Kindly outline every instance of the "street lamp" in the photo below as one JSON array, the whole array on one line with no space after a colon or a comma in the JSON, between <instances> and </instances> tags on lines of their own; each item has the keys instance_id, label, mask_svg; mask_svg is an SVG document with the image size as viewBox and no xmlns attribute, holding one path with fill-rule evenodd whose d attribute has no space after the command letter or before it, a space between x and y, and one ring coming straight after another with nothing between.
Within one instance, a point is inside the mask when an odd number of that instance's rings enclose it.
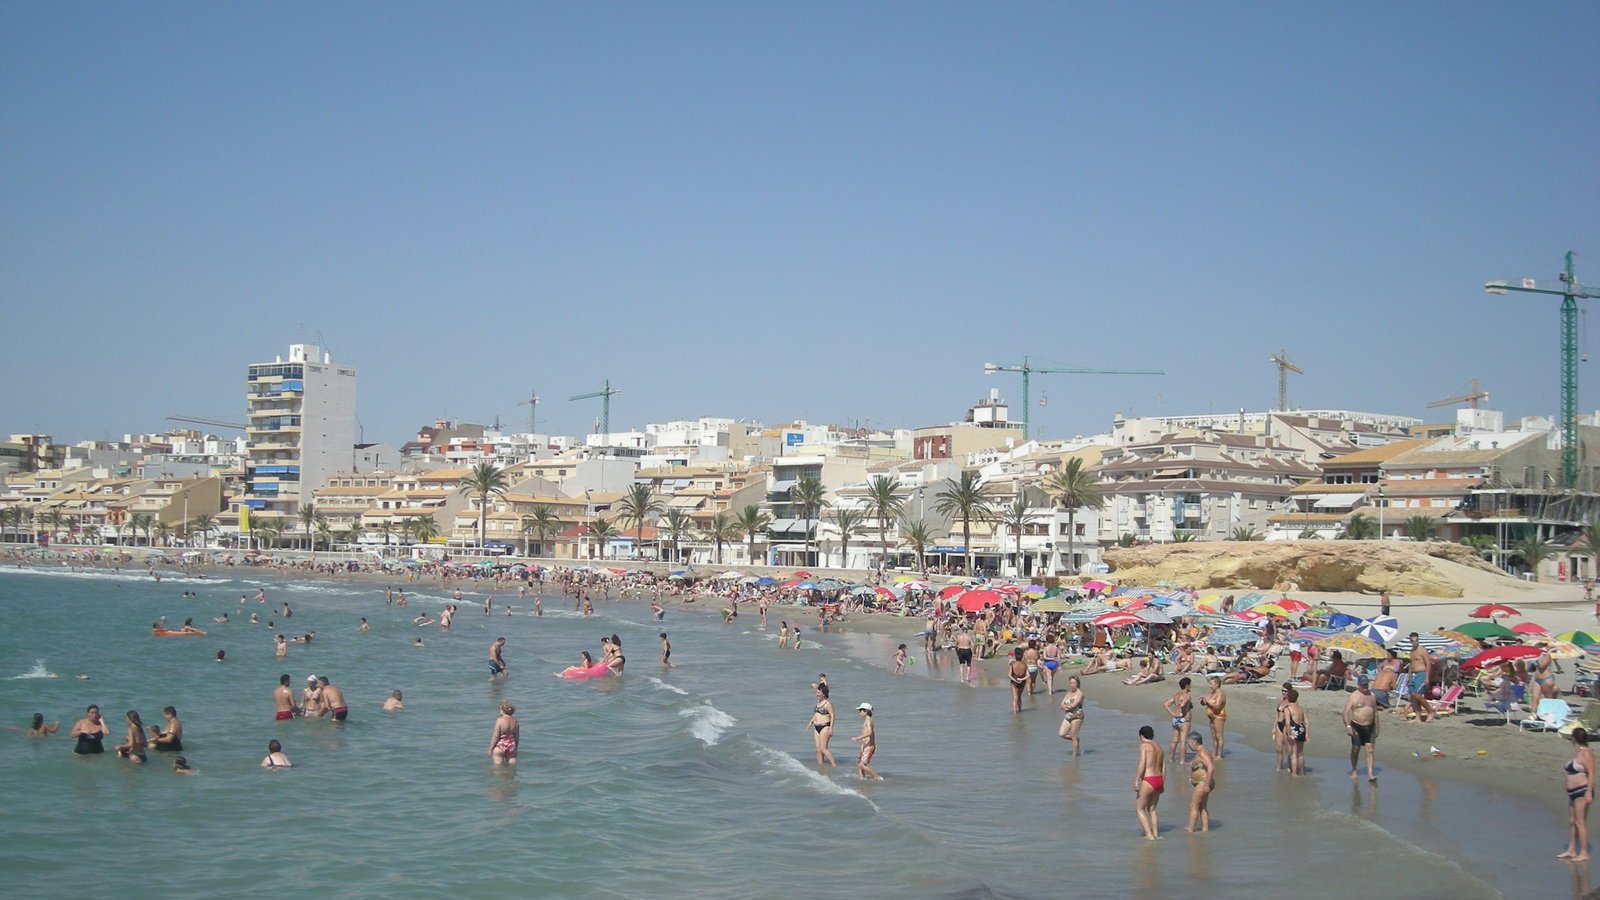
<instances>
[{"instance_id":1,"label":"street lamp","mask_svg":"<svg viewBox=\"0 0 1600 900\"><path fill-rule=\"evenodd\" d=\"M1380 484L1377 491L1378 499L1378 507L1379 519L1378 523L1379 531L1379 541L1384 540L1384 516L1386 503L1385 502L1385 492L1384 487Z\"/></svg>"}]
</instances>

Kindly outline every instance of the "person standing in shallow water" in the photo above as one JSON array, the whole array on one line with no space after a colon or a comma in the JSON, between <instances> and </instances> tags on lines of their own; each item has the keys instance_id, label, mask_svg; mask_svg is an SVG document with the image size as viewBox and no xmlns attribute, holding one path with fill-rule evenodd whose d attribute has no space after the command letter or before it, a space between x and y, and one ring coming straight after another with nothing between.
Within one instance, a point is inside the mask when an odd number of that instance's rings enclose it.
<instances>
[{"instance_id":1,"label":"person standing in shallow water","mask_svg":"<svg viewBox=\"0 0 1600 900\"><path fill-rule=\"evenodd\" d=\"M109 728L101 717L99 707L91 704L86 710L85 716L76 722L69 730L69 737L75 738L77 742L72 752L79 755L103 754L103 739L110 734Z\"/></svg>"},{"instance_id":2,"label":"person standing in shallow water","mask_svg":"<svg viewBox=\"0 0 1600 900\"><path fill-rule=\"evenodd\" d=\"M494 723L488 752L493 764L515 765L517 761L516 757L520 736L520 726L515 716L515 707L509 702L503 702L500 706L500 715Z\"/></svg>"},{"instance_id":3,"label":"person standing in shallow water","mask_svg":"<svg viewBox=\"0 0 1600 900\"><path fill-rule=\"evenodd\" d=\"M1136 815L1147 839L1156 840L1159 836L1157 806L1164 789L1164 761L1162 748L1154 742L1154 729L1146 725L1139 728L1138 758L1134 782Z\"/></svg>"},{"instance_id":4,"label":"person standing in shallow water","mask_svg":"<svg viewBox=\"0 0 1600 900\"><path fill-rule=\"evenodd\" d=\"M1020 713L1024 689L1028 685L1029 678L1027 665L1024 661L1024 649L1018 646L1013 652L1013 657L1008 666L1008 675L1011 691L1013 713Z\"/></svg>"},{"instance_id":5,"label":"person standing in shallow water","mask_svg":"<svg viewBox=\"0 0 1600 900\"><path fill-rule=\"evenodd\" d=\"M816 761L819 765L825 762L830 766L837 765L828 747L834 729L835 717L834 709L829 698L831 688L825 683L819 683L813 687L817 700L810 719L810 725L813 729L813 738Z\"/></svg>"}]
</instances>

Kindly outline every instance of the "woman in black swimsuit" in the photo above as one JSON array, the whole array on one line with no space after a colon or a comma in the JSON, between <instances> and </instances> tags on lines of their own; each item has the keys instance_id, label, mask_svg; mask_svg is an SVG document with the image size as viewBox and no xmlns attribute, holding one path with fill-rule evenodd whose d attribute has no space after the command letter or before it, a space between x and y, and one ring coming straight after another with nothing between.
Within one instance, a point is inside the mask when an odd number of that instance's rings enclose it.
<instances>
[{"instance_id":1,"label":"woman in black swimsuit","mask_svg":"<svg viewBox=\"0 0 1600 900\"><path fill-rule=\"evenodd\" d=\"M69 731L69 736L77 739L73 753L80 755L103 754L103 738L109 734L109 728L101 718L98 706L92 705L87 708L85 717L76 722Z\"/></svg>"},{"instance_id":2,"label":"woman in black swimsuit","mask_svg":"<svg viewBox=\"0 0 1600 900\"><path fill-rule=\"evenodd\" d=\"M810 720L810 724L814 731L813 737L816 760L819 765L825 762L830 766L837 765L827 746L833 733L834 721L834 710L829 697L829 686L823 682L815 685L817 702Z\"/></svg>"},{"instance_id":3,"label":"woman in black swimsuit","mask_svg":"<svg viewBox=\"0 0 1600 900\"><path fill-rule=\"evenodd\" d=\"M1556 858L1576 862L1587 861L1589 857L1587 843L1587 814L1594 797L1595 763L1593 752L1588 746L1588 731L1581 726L1573 730L1570 736L1573 746L1573 756L1563 768L1569 804L1569 844L1567 849Z\"/></svg>"}]
</instances>

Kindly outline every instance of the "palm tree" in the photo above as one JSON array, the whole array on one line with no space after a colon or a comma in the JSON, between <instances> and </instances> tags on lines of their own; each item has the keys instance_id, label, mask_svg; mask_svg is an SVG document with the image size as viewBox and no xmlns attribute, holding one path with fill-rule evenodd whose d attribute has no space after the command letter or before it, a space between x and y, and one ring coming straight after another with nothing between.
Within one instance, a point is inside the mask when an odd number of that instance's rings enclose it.
<instances>
[{"instance_id":1,"label":"palm tree","mask_svg":"<svg viewBox=\"0 0 1600 900\"><path fill-rule=\"evenodd\" d=\"M1244 542L1264 540L1264 536L1257 532L1253 527L1247 526L1237 526L1232 530L1231 540Z\"/></svg>"},{"instance_id":2,"label":"palm tree","mask_svg":"<svg viewBox=\"0 0 1600 900\"><path fill-rule=\"evenodd\" d=\"M1118 535L1116 542L1118 547L1129 548L1134 547L1138 540L1134 534L1125 532Z\"/></svg>"},{"instance_id":3,"label":"palm tree","mask_svg":"<svg viewBox=\"0 0 1600 900\"><path fill-rule=\"evenodd\" d=\"M1473 549L1482 559L1492 559L1497 549L1497 542L1493 536L1486 534L1472 534L1461 538L1459 543Z\"/></svg>"},{"instance_id":4,"label":"palm tree","mask_svg":"<svg viewBox=\"0 0 1600 900\"><path fill-rule=\"evenodd\" d=\"M1429 516L1416 515L1408 518L1404 524L1405 531L1413 540L1421 542L1430 541L1434 539L1437 529L1437 522Z\"/></svg>"},{"instance_id":5,"label":"palm tree","mask_svg":"<svg viewBox=\"0 0 1600 900\"><path fill-rule=\"evenodd\" d=\"M1099 474L1084 467L1081 459L1073 458L1068 460L1065 466L1051 475L1044 483L1043 488L1057 506L1067 510L1069 519L1068 554L1069 566L1075 560L1076 510L1080 508L1103 509L1104 501Z\"/></svg>"},{"instance_id":6,"label":"palm tree","mask_svg":"<svg viewBox=\"0 0 1600 900\"><path fill-rule=\"evenodd\" d=\"M81 526L79 541L84 544L97 543L100 538L100 526L92 523L87 523Z\"/></svg>"},{"instance_id":7,"label":"palm tree","mask_svg":"<svg viewBox=\"0 0 1600 900\"><path fill-rule=\"evenodd\" d=\"M130 526L136 535L140 530L144 531L146 546L148 546L150 541L150 531L154 523L154 518L151 514L145 513L137 513L130 517Z\"/></svg>"},{"instance_id":8,"label":"palm tree","mask_svg":"<svg viewBox=\"0 0 1600 900\"><path fill-rule=\"evenodd\" d=\"M486 544L485 533L488 502L490 497L502 497L509 491L510 483L505 471L491 462L482 462L477 464L461 480L458 487L459 493L477 496L479 511L479 519L478 532L480 553L484 550Z\"/></svg>"},{"instance_id":9,"label":"palm tree","mask_svg":"<svg viewBox=\"0 0 1600 900\"><path fill-rule=\"evenodd\" d=\"M523 519L523 531L525 538L530 532L537 537L541 552L544 556L544 543L549 534L559 529L559 518L553 509L546 504L536 504Z\"/></svg>"},{"instance_id":10,"label":"palm tree","mask_svg":"<svg viewBox=\"0 0 1600 900\"><path fill-rule=\"evenodd\" d=\"M156 535L161 541L163 546L168 546L172 530L171 526L164 521L158 521L154 526L154 531Z\"/></svg>"},{"instance_id":11,"label":"palm tree","mask_svg":"<svg viewBox=\"0 0 1600 900\"><path fill-rule=\"evenodd\" d=\"M798 506L804 521L805 537L804 565L814 565L811 561L811 546L814 530L813 520L828 503L826 499L826 489L817 476L805 476L797 481L790 491L791 502Z\"/></svg>"},{"instance_id":12,"label":"palm tree","mask_svg":"<svg viewBox=\"0 0 1600 900\"><path fill-rule=\"evenodd\" d=\"M1533 575L1536 582L1538 581L1538 566L1545 559L1549 557L1556 551L1553 544L1535 535L1515 543L1512 548L1514 554L1522 559Z\"/></svg>"},{"instance_id":13,"label":"palm tree","mask_svg":"<svg viewBox=\"0 0 1600 900\"><path fill-rule=\"evenodd\" d=\"M21 508L17 506L8 506L0 510L0 533L13 532L16 530L14 526L20 525L21 517Z\"/></svg>"},{"instance_id":14,"label":"palm tree","mask_svg":"<svg viewBox=\"0 0 1600 900\"><path fill-rule=\"evenodd\" d=\"M1036 521L1039 516L1031 511L1026 497L1020 492L1010 505L1001 510L998 517L998 522L1003 529L1014 530L1016 538L1015 573L1019 578L1023 569L1022 560L1021 540L1025 529Z\"/></svg>"},{"instance_id":15,"label":"palm tree","mask_svg":"<svg viewBox=\"0 0 1600 900\"><path fill-rule=\"evenodd\" d=\"M748 540L747 555L747 560L751 565L755 564L754 548L757 534L766 532L771 523L771 518L756 505L750 504L742 508L737 517L737 524Z\"/></svg>"},{"instance_id":16,"label":"palm tree","mask_svg":"<svg viewBox=\"0 0 1600 900\"><path fill-rule=\"evenodd\" d=\"M395 528L390 519L384 518L376 529L382 535L384 548L387 550L391 543L391 538L395 531Z\"/></svg>"},{"instance_id":17,"label":"palm tree","mask_svg":"<svg viewBox=\"0 0 1600 900\"><path fill-rule=\"evenodd\" d=\"M1595 564L1597 572L1600 572L1600 519L1590 523L1582 529L1581 534L1584 541Z\"/></svg>"},{"instance_id":18,"label":"palm tree","mask_svg":"<svg viewBox=\"0 0 1600 900\"><path fill-rule=\"evenodd\" d=\"M665 533L673 548L673 557L675 562L681 561L681 540L692 531L693 526L692 517L683 509L674 507L666 510L662 517L659 526Z\"/></svg>"},{"instance_id":19,"label":"palm tree","mask_svg":"<svg viewBox=\"0 0 1600 900\"><path fill-rule=\"evenodd\" d=\"M316 547L315 540L321 540L326 548L331 550L333 538L333 533L331 525L326 516L318 513L313 523L315 535L312 548L314 554Z\"/></svg>"},{"instance_id":20,"label":"palm tree","mask_svg":"<svg viewBox=\"0 0 1600 900\"><path fill-rule=\"evenodd\" d=\"M282 535L282 527L274 520L253 520L251 530L257 537L264 549L270 549Z\"/></svg>"},{"instance_id":21,"label":"palm tree","mask_svg":"<svg viewBox=\"0 0 1600 900\"><path fill-rule=\"evenodd\" d=\"M631 524L635 531L634 554L636 558L642 558L643 527L647 521L660 513L664 508L662 503L656 496L652 485L644 483L633 483L623 497L619 505L620 519L627 524Z\"/></svg>"},{"instance_id":22,"label":"palm tree","mask_svg":"<svg viewBox=\"0 0 1600 900\"><path fill-rule=\"evenodd\" d=\"M935 539L932 527L926 522L922 520L913 521L902 519L900 525L901 538L912 547L917 559L917 569L926 569L926 549Z\"/></svg>"},{"instance_id":23,"label":"palm tree","mask_svg":"<svg viewBox=\"0 0 1600 900\"><path fill-rule=\"evenodd\" d=\"M439 529L438 524L432 515L415 517L410 523L412 536L417 543L426 543L431 541L439 535ZM480 517L480 537L482 533L482 526Z\"/></svg>"},{"instance_id":24,"label":"palm tree","mask_svg":"<svg viewBox=\"0 0 1600 900\"><path fill-rule=\"evenodd\" d=\"M865 498L865 507L868 514L877 520L880 553L887 556L889 549L886 536L889 521L900 517L904 510L904 498L900 496L900 488L897 481L885 476L876 476L868 482Z\"/></svg>"},{"instance_id":25,"label":"palm tree","mask_svg":"<svg viewBox=\"0 0 1600 900\"><path fill-rule=\"evenodd\" d=\"M193 517L190 521L190 526L192 530L196 530L200 532L201 542L202 547L207 544L209 532L213 526L213 517L208 514L200 514Z\"/></svg>"},{"instance_id":26,"label":"palm tree","mask_svg":"<svg viewBox=\"0 0 1600 900\"><path fill-rule=\"evenodd\" d=\"M832 519L834 524L841 531L841 568L848 568L848 551L851 535L865 525L868 518L867 513L863 510L846 508L835 510Z\"/></svg>"},{"instance_id":27,"label":"palm tree","mask_svg":"<svg viewBox=\"0 0 1600 900\"><path fill-rule=\"evenodd\" d=\"M590 535L600 547L600 558L605 559L605 549L607 542L619 534L619 530L613 522L603 519L596 519L589 524L588 529Z\"/></svg>"},{"instance_id":28,"label":"palm tree","mask_svg":"<svg viewBox=\"0 0 1600 900\"><path fill-rule=\"evenodd\" d=\"M347 547L353 544L357 541L358 532L356 527L352 525L344 527L339 529L331 535L333 540Z\"/></svg>"},{"instance_id":29,"label":"palm tree","mask_svg":"<svg viewBox=\"0 0 1600 900\"><path fill-rule=\"evenodd\" d=\"M1378 525L1369 517L1362 514L1355 514L1347 523L1341 539L1354 540L1371 540L1378 537Z\"/></svg>"},{"instance_id":30,"label":"palm tree","mask_svg":"<svg viewBox=\"0 0 1600 900\"><path fill-rule=\"evenodd\" d=\"M1299 532L1298 538L1304 540L1321 540L1321 535L1315 528L1306 528ZM1187 537L1192 539L1192 535L1184 534L1178 537ZM1175 542L1180 542L1175 539Z\"/></svg>"},{"instance_id":31,"label":"palm tree","mask_svg":"<svg viewBox=\"0 0 1600 900\"><path fill-rule=\"evenodd\" d=\"M55 509L50 509L37 518L46 526L50 542L54 543L63 522L63 517L59 510Z\"/></svg>"},{"instance_id":32,"label":"palm tree","mask_svg":"<svg viewBox=\"0 0 1600 900\"><path fill-rule=\"evenodd\" d=\"M313 531L317 513L314 502L305 502L300 505L298 512L298 518L301 524L303 534L308 549L315 551Z\"/></svg>"},{"instance_id":33,"label":"palm tree","mask_svg":"<svg viewBox=\"0 0 1600 900\"><path fill-rule=\"evenodd\" d=\"M938 493L935 508L942 515L960 516L962 522L966 573L973 573L973 559L970 529L973 520L986 521L994 515L993 498L986 492L986 486L981 483L979 474L974 470L964 470L956 481L948 485Z\"/></svg>"},{"instance_id":34,"label":"palm tree","mask_svg":"<svg viewBox=\"0 0 1600 900\"><path fill-rule=\"evenodd\" d=\"M737 520L727 512L716 512L710 520L704 534L705 539L713 542L715 550L715 563L720 566L722 562L722 548L725 543L739 540L743 533Z\"/></svg>"}]
</instances>

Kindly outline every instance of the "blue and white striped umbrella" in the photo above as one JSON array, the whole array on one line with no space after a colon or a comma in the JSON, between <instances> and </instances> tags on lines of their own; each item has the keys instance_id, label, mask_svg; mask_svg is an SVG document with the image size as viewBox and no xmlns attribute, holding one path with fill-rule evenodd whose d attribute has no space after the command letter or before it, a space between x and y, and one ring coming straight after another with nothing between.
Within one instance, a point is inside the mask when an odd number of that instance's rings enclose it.
<instances>
[{"instance_id":1,"label":"blue and white striped umbrella","mask_svg":"<svg viewBox=\"0 0 1600 900\"><path fill-rule=\"evenodd\" d=\"M1423 632L1418 634L1418 644L1423 648L1431 652L1437 652L1451 650L1458 651L1463 649L1459 643L1445 637L1427 632ZM1409 635L1398 638L1392 645L1390 649L1395 649L1403 653L1411 650L1411 641Z\"/></svg>"},{"instance_id":2,"label":"blue and white striped umbrella","mask_svg":"<svg viewBox=\"0 0 1600 900\"><path fill-rule=\"evenodd\" d=\"M1216 623L1216 627L1223 628L1229 628L1246 629L1258 632L1267 620L1264 618L1257 620L1242 619L1231 616L1221 619Z\"/></svg>"},{"instance_id":3,"label":"blue and white striped umbrella","mask_svg":"<svg viewBox=\"0 0 1600 900\"><path fill-rule=\"evenodd\" d=\"M1380 644L1386 644L1393 639L1399 632L1399 626L1395 617L1382 615L1363 620L1352 629L1353 633L1366 637Z\"/></svg>"}]
</instances>

